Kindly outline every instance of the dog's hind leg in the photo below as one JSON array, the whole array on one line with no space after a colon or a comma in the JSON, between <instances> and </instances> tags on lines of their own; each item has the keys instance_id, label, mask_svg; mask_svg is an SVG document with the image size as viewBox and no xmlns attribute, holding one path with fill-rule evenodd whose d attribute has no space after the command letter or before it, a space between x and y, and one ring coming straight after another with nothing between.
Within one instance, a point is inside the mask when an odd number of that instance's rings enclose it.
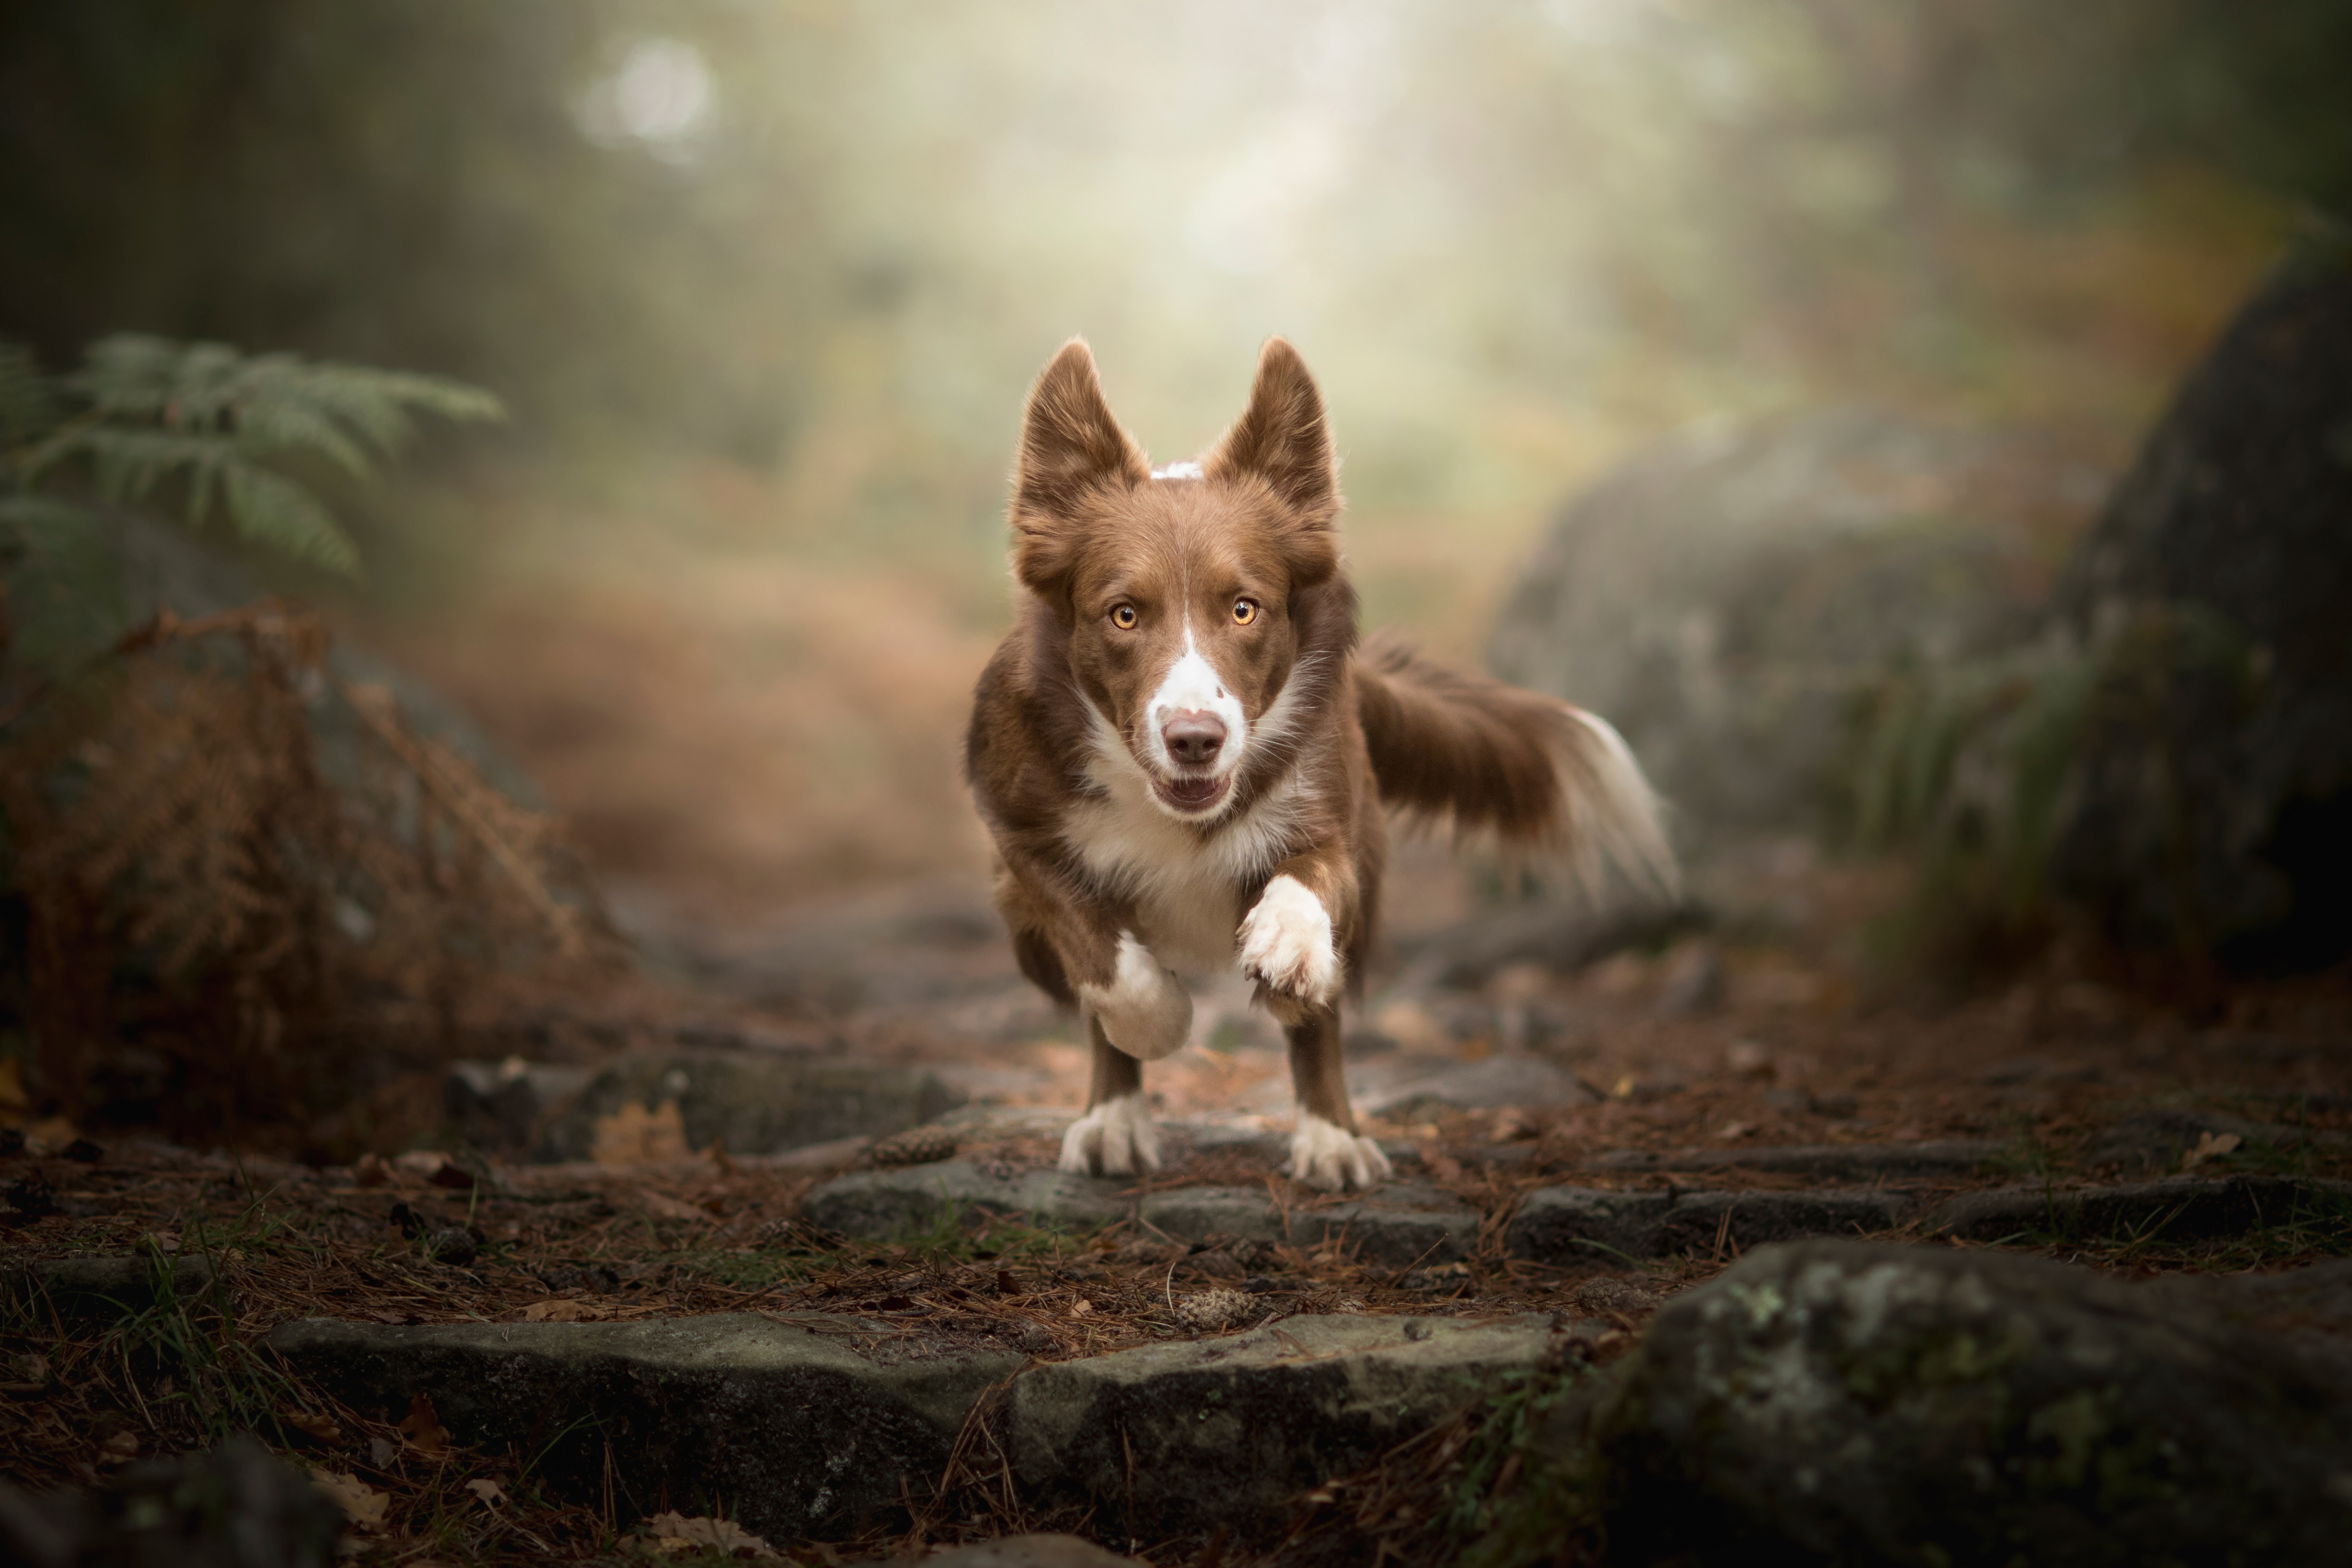
<instances>
[{"instance_id":1,"label":"dog's hind leg","mask_svg":"<svg viewBox=\"0 0 2352 1568\"><path fill-rule=\"evenodd\" d=\"M1297 1108L1288 1172L1294 1179L1321 1189L1369 1188L1391 1175L1391 1165L1374 1140L1359 1135L1345 1084L1339 1016L1336 1005L1310 1008L1297 1023L1286 1026Z\"/></svg>"},{"instance_id":2,"label":"dog's hind leg","mask_svg":"<svg viewBox=\"0 0 2352 1568\"><path fill-rule=\"evenodd\" d=\"M1087 1111L1066 1131L1059 1163L1061 1170L1079 1173L1122 1175L1159 1170L1160 1164L1158 1134L1142 1091L1140 1062L1110 1044L1100 1023L1089 1010L1086 1017L1093 1059Z\"/></svg>"}]
</instances>

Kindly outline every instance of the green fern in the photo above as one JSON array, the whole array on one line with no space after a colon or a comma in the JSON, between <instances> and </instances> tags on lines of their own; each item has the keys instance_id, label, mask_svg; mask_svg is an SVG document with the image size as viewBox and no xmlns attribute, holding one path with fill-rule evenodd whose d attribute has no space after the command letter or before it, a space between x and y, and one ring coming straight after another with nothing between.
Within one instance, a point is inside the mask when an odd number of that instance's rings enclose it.
<instances>
[{"instance_id":1,"label":"green fern","mask_svg":"<svg viewBox=\"0 0 2352 1568\"><path fill-rule=\"evenodd\" d=\"M351 577L359 571L358 551L325 500L291 468L322 460L353 480L366 481L412 440L420 416L470 423L504 416L493 395L446 378L273 354L247 356L226 345L121 333L95 343L76 373L47 376L26 348L0 342L0 555L5 555L12 658L47 674L100 647L121 613L109 591L99 519L83 498L116 504L146 504L174 494L188 526L199 529L219 513L238 538L289 559Z\"/></svg>"},{"instance_id":2,"label":"green fern","mask_svg":"<svg viewBox=\"0 0 2352 1568\"><path fill-rule=\"evenodd\" d=\"M1850 782L1854 835L1864 847L1914 846L1926 851L1935 889L1967 883L1990 889L1999 906L1984 912L2013 924L2032 918L2045 896L2048 867L2063 830L2086 735L2094 721L2137 734L2160 729L2163 683L2171 672L2211 671L2247 686L2259 679L2258 662L2243 637L2221 619L2192 605L2148 607L2085 645L2058 641L1933 668L1906 668L1888 672L1861 702Z\"/></svg>"}]
</instances>

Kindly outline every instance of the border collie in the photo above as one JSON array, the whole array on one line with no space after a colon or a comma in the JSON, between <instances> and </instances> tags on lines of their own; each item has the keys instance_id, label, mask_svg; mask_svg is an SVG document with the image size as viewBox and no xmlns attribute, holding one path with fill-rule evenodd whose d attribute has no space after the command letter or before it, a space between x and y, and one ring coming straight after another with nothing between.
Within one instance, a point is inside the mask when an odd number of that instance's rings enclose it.
<instances>
[{"instance_id":1,"label":"border collie","mask_svg":"<svg viewBox=\"0 0 2352 1568\"><path fill-rule=\"evenodd\" d=\"M1245 413L1199 458L1155 469L1108 409L1088 346L1075 339L1044 370L1027 399L1010 506L1018 619L980 679L967 743L968 778L999 854L995 892L1025 976L1085 1018L1094 1063L1087 1109L1064 1139L1063 1170L1122 1174L1159 1168L1158 1138L1142 1089L1141 1064L1176 1052L1188 1039L1192 1004L1179 975L1237 966L1287 1034L1297 1107L1288 1173L1323 1190L1371 1186L1391 1173L1378 1144L1359 1133L1343 1078L1339 1001L1360 984L1373 943L1391 809L1491 832L1510 848L1559 856L1589 885L1615 873L1669 892L1675 874L1655 798L1617 732L1599 718L1547 697L1437 668L1397 645L1358 646L1357 600L1340 565L1337 458L1320 394L1297 350L1278 337L1265 344Z\"/></svg>"}]
</instances>

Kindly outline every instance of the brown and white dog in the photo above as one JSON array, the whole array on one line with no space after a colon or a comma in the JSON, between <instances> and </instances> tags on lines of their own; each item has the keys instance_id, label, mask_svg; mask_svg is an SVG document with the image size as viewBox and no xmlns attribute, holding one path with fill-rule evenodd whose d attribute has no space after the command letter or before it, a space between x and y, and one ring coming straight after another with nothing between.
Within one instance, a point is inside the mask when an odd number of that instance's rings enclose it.
<instances>
[{"instance_id":1,"label":"brown and white dog","mask_svg":"<svg viewBox=\"0 0 2352 1568\"><path fill-rule=\"evenodd\" d=\"M1065 1137L1063 1169L1127 1174L1160 1163L1139 1068L1186 1043L1192 1004L1177 974L1238 968L1287 1032L1297 1105L1289 1173L1322 1189L1372 1185L1391 1169L1375 1142L1359 1135L1342 1074L1339 1001L1361 977L1373 943L1390 808L1495 831L1507 845L1560 855L1589 882L1615 871L1664 890L1675 875L1655 799L1621 739L1601 720L1552 699L1437 668L1396 647L1358 647L1356 595L1341 571L1336 454L1319 393L1297 351L1278 338L1265 345L1246 412L1201 458L1155 470L1108 407L1088 347L1073 340L1043 372L1028 399L1010 505L1019 619L980 679L968 740L968 777L1001 857L995 892L1025 975L1085 1017L1094 1057L1087 1110Z\"/></svg>"}]
</instances>

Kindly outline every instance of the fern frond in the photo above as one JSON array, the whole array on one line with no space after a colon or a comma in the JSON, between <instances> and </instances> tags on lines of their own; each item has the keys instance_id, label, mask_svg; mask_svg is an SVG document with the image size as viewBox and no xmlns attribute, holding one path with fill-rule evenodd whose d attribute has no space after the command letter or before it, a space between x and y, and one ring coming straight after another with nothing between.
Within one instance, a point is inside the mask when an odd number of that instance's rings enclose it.
<instances>
[{"instance_id":1,"label":"fern frond","mask_svg":"<svg viewBox=\"0 0 2352 1568\"><path fill-rule=\"evenodd\" d=\"M240 537L269 546L296 560L312 563L347 576L356 574L360 562L354 545L323 504L306 489L286 477L250 463L235 462L220 469L228 514Z\"/></svg>"}]
</instances>

